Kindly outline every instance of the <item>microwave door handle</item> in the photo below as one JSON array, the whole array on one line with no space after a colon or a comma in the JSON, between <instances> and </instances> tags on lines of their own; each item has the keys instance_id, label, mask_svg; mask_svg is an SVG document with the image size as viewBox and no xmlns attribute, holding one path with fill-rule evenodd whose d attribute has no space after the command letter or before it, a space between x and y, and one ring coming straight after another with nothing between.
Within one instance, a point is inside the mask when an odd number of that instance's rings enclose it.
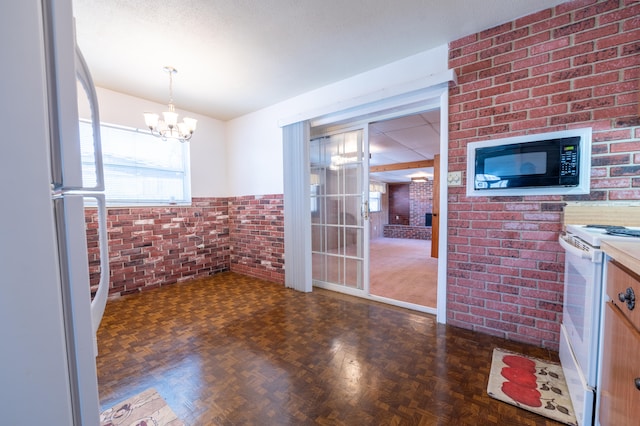
<instances>
[{"instance_id":1,"label":"microwave door handle","mask_svg":"<svg viewBox=\"0 0 640 426\"><path fill-rule=\"evenodd\" d=\"M96 182L95 186L91 188L82 188L86 190L89 189L99 191L104 191L103 157L102 156L99 109L98 99L94 84L87 64L81 51L76 44L75 54L76 64L76 77L81 84L87 96L91 112L91 120L93 137L94 151Z\"/></svg>"}]
</instances>

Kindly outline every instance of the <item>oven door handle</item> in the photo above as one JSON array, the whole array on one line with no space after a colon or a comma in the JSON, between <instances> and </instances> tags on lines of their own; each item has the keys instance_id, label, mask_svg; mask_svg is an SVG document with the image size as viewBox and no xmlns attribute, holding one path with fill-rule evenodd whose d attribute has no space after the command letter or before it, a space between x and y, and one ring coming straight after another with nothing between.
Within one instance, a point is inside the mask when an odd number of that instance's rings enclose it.
<instances>
[{"instance_id":1,"label":"oven door handle","mask_svg":"<svg viewBox=\"0 0 640 426\"><path fill-rule=\"evenodd\" d=\"M566 241L560 235L559 240L560 245L564 248L567 253L585 259L589 260L595 263L600 263L594 254L595 253L585 251L578 248L570 244Z\"/></svg>"}]
</instances>

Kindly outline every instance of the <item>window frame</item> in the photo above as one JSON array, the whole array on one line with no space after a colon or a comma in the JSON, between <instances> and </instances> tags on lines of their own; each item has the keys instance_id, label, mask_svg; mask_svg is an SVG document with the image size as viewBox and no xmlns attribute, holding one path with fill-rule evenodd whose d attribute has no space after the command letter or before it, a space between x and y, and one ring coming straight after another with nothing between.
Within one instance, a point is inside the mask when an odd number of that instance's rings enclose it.
<instances>
[{"instance_id":1,"label":"window frame","mask_svg":"<svg viewBox=\"0 0 640 426\"><path fill-rule=\"evenodd\" d=\"M158 167L140 167L140 160L145 158L138 156L134 157L134 164L125 162L119 163L109 162L103 154L103 168L105 188L106 207L131 207L154 206L188 206L192 205L190 158L190 148L188 142L182 143L176 140L163 140L144 130L100 122L101 141L104 152L109 143L105 136L103 129L107 128L111 131L132 133L134 138L140 136L152 138L154 143L166 143L179 144L181 155L182 168L174 169ZM114 168L130 172L138 169L149 172L155 169L160 173L178 173L182 175L182 189L183 197L177 200L165 193L166 198L139 197L134 199L120 196L112 196L113 190L109 192L109 170ZM136 186L145 185L144 181L136 179L131 179L131 184ZM82 138L83 133L80 128L80 141L82 150L83 142L88 145L88 137ZM91 121L80 119L80 126L88 126L91 130ZM83 180L86 176L84 170L90 163L83 160ZM95 173L94 168L87 173ZM93 150L90 155L93 156Z\"/></svg>"},{"instance_id":2,"label":"window frame","mask_svg":"<svg viewBox=\"0 0 640 426\"><path fill-rule=\"evenodd\" d=\"M370 190L369 195L369 212L371 213L375 213L382 212L382 193L377 191L371 192ZM374 204L373 200L377 200L377 209L374 208ZM373 195L376 194L378 195Z\"/></svg>"}]
</instances>

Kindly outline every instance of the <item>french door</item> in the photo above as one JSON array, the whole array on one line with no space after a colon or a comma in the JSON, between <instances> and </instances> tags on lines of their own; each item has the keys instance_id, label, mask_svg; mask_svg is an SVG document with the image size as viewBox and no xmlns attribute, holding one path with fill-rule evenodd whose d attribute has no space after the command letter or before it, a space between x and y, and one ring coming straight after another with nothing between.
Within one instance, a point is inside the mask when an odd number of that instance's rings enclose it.
<instances>
[{"instance_id":1,"label":"french door","mask_svg":"<svg viewBox=\"0 0 640 426\"><path fill-rule=\"evenodd\" d=\"M368 291L368 284L366 276L368 269L365 246L368 236L368 147L365 128L358 128L310 140L311 212L312 269L313 285L349 293L360 293Z\"/></svg>"}]
</instances>

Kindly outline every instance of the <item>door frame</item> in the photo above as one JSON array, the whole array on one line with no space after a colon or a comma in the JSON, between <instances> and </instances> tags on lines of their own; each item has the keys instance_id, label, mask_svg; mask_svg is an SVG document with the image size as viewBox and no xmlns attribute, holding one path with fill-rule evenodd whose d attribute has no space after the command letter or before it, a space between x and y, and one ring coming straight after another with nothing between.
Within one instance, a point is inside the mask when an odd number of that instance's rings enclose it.
<instances>
[{"instance_id":1,"label":"door frame","mask_svg":"<svg viewBox=\"0 0 640 426\"><path fill-rule=\"evenodd\" d=\"M283 127L304 121L312 129L335 127L346 127L347 124L354 125L393 118L439 108L441 121L440 128L440 228L446 231L448 218L447 199L448 148L448 95L449 83L456 81L455 72L449 70L441 75L432 76L426 80L384 92L389 96L377 94L358 99L353 99L347 104L341 102L314 112L309 111L287 119L280 120L279 124ZM440 323L446 323L447 277L447 250L448 236L446 232L442 232L439 239L438 271L436 320ZM285 260L287 264L291 263L298 264L303 263L310 266L311 248L309 243L305 253L288 253L285 247ZM291 193L287 191L287 170L289 163L285 162L285 199L297 200L297 203L308 204L308 190ZM290 219L285 213L285 230ZM287 146L286 139L283 145ZM427 80L430 84L425 84Z\"/></svg>"},{"instance_id":2,"label":"door frame","mask_svg":"<svg viewBox=\"0 0 640 426\"><path fill-rule=\"evenodd\" d=\"M312 126L310 132L312 138L358 128L368 129L369 125L374 122L416 114L439 109L440 113L440 165L441 176L446 173L448 156L443 154L448 148L448 105L442 106L443 99L448 103L448 96L446 92L438 98L439 104L435 102L411 106L379 114L371 113L364 117L357 118L353 121L346 120L339 123L331 123L313 127L314 120L310 120ZM343 289L338 286L330 286L322 285L318 287L366 298L404 308L436 315L437 321L442 323L446 322L446 249L446 234L439 237L438 248L443 255L438 257L437 296L437 304L436 308L429 307L376 295L370 294L369 259L369 237L368 232L365 236L364 247L366 251L365 262L365 277L364 290L352 291ZM447 194L446 179L440 178L440 228L446 229L446 204ZM365 142L369 150L368 132L367 131ZM368 167L364 173L368 174Z\"/></svg>"}]
</instances>

